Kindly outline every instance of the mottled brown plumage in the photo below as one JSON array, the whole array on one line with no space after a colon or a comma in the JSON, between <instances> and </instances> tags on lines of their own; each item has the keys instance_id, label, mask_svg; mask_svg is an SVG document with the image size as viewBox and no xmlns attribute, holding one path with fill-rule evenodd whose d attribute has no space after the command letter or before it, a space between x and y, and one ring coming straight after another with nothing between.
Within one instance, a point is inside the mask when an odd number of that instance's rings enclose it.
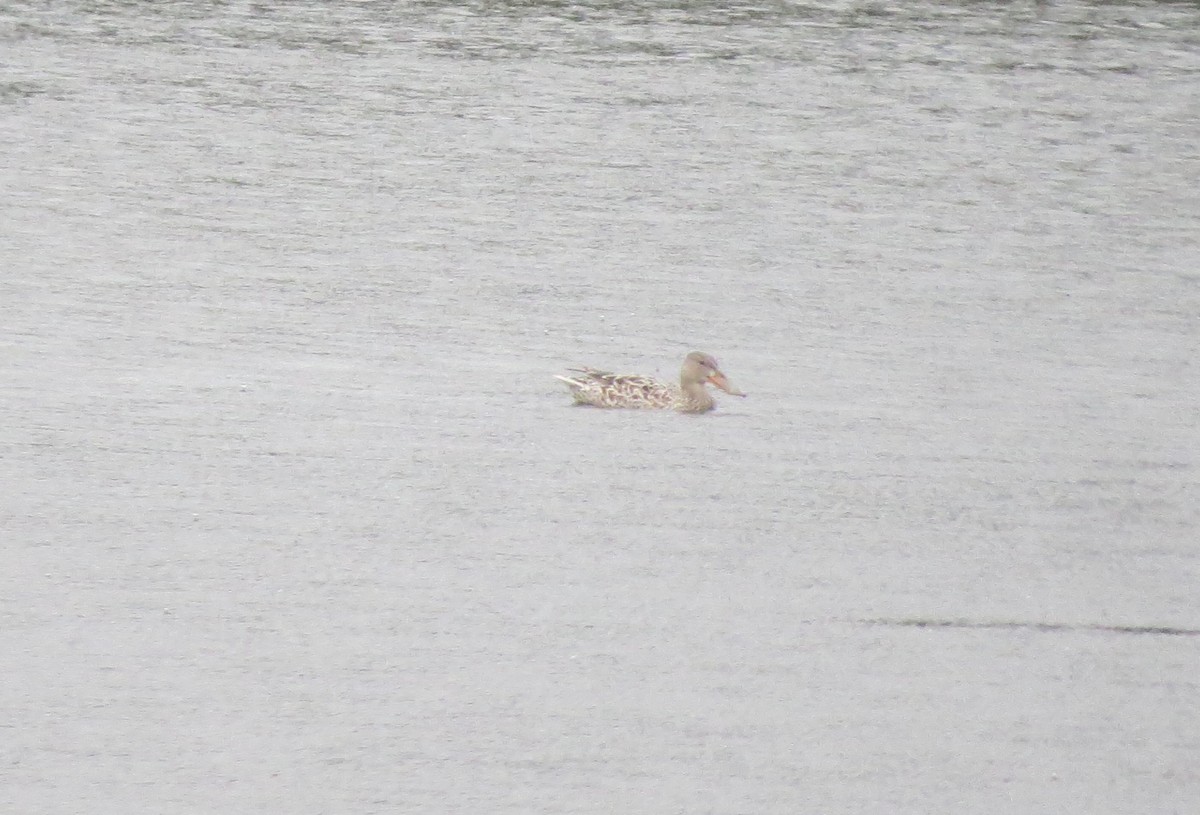
<instances>
[{"instance_id":1,"label":"mottled brown plumage","mask_svg":"<svg viewBox=\"0 0 1200 815\"><path fill-rule=\"evenodd\" d=\"M645 376L616 374L591 368L569 369L576 375L555 377L567 384L576 403L609 408L671 409L687 412L707 412L716 406L704 383L710 383L731 395L746 396L732 385L711 355L695 351L688 354L683 363L679 385L668 384Z\"/></svg>"}]
</instances>

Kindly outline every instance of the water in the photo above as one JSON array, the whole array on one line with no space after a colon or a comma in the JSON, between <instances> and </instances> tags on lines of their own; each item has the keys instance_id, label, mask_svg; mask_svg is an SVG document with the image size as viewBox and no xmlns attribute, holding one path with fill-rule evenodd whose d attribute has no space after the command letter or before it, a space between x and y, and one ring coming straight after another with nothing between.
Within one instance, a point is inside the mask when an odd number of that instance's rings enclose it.
<instances>
[{"instance_id":1,"label":"water","mask_svg":"<svg viewBox=\"0 0 1200 815\"><path fill-rule=\"evenodd\" d=\"M1187 812L1200 808L1198 556L1200 352L1200 12L1194 4L585 3L23 3L0 9L0 484L4 741L0 791L9 812ZM713 353L748 397L702 417L576 409L552 374L579 363L672 377L693 347Z\"/></svg>"}]
</instances>

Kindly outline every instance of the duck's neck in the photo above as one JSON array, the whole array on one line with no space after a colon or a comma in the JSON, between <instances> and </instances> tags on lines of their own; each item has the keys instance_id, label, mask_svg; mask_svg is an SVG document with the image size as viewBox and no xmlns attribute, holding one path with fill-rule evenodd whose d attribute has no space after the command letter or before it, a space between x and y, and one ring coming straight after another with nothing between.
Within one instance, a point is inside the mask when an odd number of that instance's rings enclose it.
<instances>
[{"instance_id":1,"label":"duck's neck","mask_svg":"<svg viewBox=\"0 0 1200 815\"><path fill-rule=\"evenodd\" d=\"M680 409L686 412L705 412L714 409L715 402L703 383L681 381L681 405Z\"/></svg>"}]
</instances>

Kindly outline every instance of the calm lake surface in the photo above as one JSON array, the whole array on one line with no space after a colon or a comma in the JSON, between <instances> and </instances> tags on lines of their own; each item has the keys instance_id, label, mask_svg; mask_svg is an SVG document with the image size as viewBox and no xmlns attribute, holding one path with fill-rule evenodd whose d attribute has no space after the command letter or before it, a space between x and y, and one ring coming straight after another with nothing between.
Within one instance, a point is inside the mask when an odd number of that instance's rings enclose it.
<instances>
[{"instance_id":1,"label":"calm lake surface","mask_svg":"<svg viewBox=\"0 0 1200 815\"><path fill-rule=\"evenodd\" d=\"M30 2L0 5L0 698L0 810L17 813L944 813L1197 813L1200 794L1200 8L1195 3L783 2ZM748 396L704 416L577 409L553 374L579 364L672 378L691 349L710 351Z\"/></svg>"}]
</instances>

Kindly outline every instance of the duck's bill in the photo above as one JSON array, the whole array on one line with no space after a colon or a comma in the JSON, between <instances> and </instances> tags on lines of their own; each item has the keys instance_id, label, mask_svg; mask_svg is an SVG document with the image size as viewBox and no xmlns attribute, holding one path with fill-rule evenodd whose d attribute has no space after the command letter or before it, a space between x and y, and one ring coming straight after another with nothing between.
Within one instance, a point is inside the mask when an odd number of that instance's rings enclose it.
<instances>
[{"instance_id":1,"label":"duck's bill","mask_svg":"<svg viewBox=\"0 0 1200 815\"><path fill-rule=\"evenodd\" d=\"M718 371L711 373L708 379L709 382L723 391L731 395L744 397L747 395L733 386L733 385L726 376Z\"/></svg>"}]
</instances>

